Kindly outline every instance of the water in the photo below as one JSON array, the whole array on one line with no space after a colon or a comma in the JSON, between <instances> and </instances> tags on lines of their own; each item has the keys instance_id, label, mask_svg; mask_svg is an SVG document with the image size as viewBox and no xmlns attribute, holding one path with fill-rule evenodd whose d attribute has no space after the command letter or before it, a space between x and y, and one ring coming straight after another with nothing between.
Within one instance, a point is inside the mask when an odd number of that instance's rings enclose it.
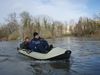
<instances>
[{"instance_id":1,"label":"water","mask_svg":"<svg viewBox=\"0 0 100 75\"><path fill-rule=\"evenodd\" d=\"M55 61L41 61L32 59L26 56L24 56L18 53L16 49L17 45L18 45L18 41L0 42L0 75L100 75L100 40L89 38L78 38L72 37L68 37L66 38L59 39L61 38L59 38L55 40L49 40L48 39L49 43L53 43L55 47L60 47L64 48L69 49L72 51L72 54L69 62L63 61L65 60Z\"/></svg>"}]
</instances>

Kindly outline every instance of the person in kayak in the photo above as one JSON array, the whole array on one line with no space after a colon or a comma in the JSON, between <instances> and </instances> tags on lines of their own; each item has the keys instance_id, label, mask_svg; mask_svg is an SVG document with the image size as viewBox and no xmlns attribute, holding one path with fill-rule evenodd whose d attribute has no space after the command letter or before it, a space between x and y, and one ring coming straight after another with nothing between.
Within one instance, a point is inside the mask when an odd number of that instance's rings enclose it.
<instances>
[{"instance_id":1,"label":"person in kayak","mask_svg":"<svg viewBox=\"0 0 100 75\"><path fill-rule=\"evenodd\" d=\"M23 41L20 45L21 50L22 49L27 49L28 50L29 49L29 45L30 41L29 37L25 37L24 43Z\"/></svg>"},{"instance_id":2,"label":"person in kayak","mask_svg":"<svg viewBox=\"0 0 100 75\"><path fill-rule=\"evenodd\" d=\"M49 52L47 51L52 50L50 49L54 47L51 45L50 47L47 41L40 37L38 33L36 32L34 32L33 37L34 38L30 41L29 46L29 48L30 50L42 53Z\"/></svg>"}]
</instances>

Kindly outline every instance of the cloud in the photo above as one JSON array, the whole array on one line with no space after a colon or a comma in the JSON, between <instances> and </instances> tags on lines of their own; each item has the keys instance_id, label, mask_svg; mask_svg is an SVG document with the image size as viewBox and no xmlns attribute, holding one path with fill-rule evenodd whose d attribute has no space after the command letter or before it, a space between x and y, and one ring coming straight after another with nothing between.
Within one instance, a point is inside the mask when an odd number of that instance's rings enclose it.
<instances>
[{"instance_id":1,"label":"cloud","mask_svg":"<svg viewBox=\"0 0 100 75\"><path fill-rule=\"evenodd\" d=\"M32 15L34 16L39 15L47 15L51 17L55 20L64 21L70 21L71 19L78 20L79 17L82 16L91 16L88 12L87 1L89 0L9 0L9 2L4 2L7 0L4 0L3 4L1 5L0 5L1 6L5 6L4 8L5 10L2 9L1 11L2 11L0 14L4 16L4 15L8 15L7 14L12 12L21 13L23 11L27 11ZM0 3L1 4L1 0Z\"/></svg>"}]
</instances>

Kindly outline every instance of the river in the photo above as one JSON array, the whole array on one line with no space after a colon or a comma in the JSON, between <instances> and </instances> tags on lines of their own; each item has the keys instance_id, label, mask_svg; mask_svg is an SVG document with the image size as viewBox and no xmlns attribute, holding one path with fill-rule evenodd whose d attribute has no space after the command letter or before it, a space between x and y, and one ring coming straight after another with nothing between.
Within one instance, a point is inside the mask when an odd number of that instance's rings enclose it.
<instances>
[{"instance_id":1,"label":"river","mask_svg":"<svg viewBox=\"0 0 100 75\"><path fill-rule=\"evenodd\" d=\"M17 45L18 45L19 41L1 41L0 44L0 75L100 75L100 39L86 38L69 37L65 37L67 38L58 38L54 40L48 39L49 43L52 44L56 47L66 48L67 49L72 51L71 57L69 62L63 61L65 60L53 61L43 61L35 60L26 56L24 56L18 53L16 49Z\"/></svg>"}]
</instances>

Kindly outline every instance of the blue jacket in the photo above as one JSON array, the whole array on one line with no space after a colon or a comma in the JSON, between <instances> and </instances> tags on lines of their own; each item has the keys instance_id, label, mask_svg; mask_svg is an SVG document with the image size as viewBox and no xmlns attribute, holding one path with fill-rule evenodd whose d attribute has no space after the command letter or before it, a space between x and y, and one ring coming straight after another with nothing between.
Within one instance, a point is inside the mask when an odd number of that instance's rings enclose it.
<instances>
[{"instance_id":1,"label":"blue jacket","mask_svg":"<svg viewBox=\"0 0 100 75\"><path fill-rule=\"evenodd\" d=\"M46 40L42 39L32 39L30 43L29 44L29 49L33 51L40 52L44 52L48 50L49 48L48 42Z\"/></svg>"}]
</instances>

